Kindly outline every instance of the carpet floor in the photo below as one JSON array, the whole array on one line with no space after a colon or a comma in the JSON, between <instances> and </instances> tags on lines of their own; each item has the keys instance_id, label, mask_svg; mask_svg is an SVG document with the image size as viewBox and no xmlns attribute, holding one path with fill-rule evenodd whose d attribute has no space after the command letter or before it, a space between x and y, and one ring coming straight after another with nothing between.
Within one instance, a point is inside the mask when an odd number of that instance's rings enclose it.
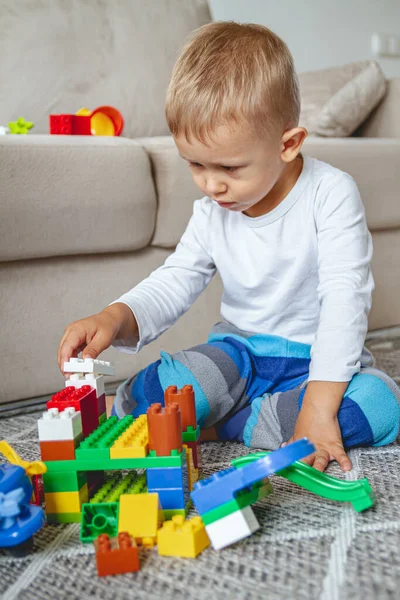
<instances>
[{"instance_id":1,"label":"carpet floor","mask_svg":"<svg viewBox=\"0 0 400 600\"><path fill-rule=\"evenodd\" d=\"M280 477L272 477L274 494L253 506L261 529L242 542L219 552L207 549L196 560L159 557L155 548L140 551L141 570L137 573L105 578L97 578L93 547L79 542L79 524L45 526L35 537L33 549L25 557L16 558L0 549L0 599L40 600L100 598L106 600L147 599L232 599L315 600L394 600L400 598L400 444L378 449L356 449L349 452L354 469L345 476L334 463L329 467L328 474L352 480L367 476L377 496L377 506L358 515L351 506L320 499ZM28 414L6 415L0 420L0 439L5 438L27 460L39 459L36 423L42 412L37 410ZM368 345L377 359L377 364L400 383L400 337L383 336L370 339ZM202 445L204 476L229 466L232 459L247 453L248 449L240 444L224 443L207 443Z\"/></svg>"}]
</instances>

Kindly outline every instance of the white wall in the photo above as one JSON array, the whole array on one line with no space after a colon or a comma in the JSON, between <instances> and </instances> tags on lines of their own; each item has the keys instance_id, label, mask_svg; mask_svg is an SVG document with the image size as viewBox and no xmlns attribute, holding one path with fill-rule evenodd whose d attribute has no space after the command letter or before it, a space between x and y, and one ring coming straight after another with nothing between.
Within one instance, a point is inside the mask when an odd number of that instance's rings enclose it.
<instances>
[{"instance_id":1,"label":"white wall","mask_svg":"<svg viewBox=\"0 0 400 600\"><path fill-rule=\"evenodd\" d=\"M387 77L400 77L400 58L378 58L373 55L371 48L371 37L374 32L400 36L400 0L209 0L214 20L234 20L240 22L254 22L268 26L287 43L294 57L297 71L300 72L314 70L347 63L363 59L377 59Z\"/></svg>"}]
</instances>

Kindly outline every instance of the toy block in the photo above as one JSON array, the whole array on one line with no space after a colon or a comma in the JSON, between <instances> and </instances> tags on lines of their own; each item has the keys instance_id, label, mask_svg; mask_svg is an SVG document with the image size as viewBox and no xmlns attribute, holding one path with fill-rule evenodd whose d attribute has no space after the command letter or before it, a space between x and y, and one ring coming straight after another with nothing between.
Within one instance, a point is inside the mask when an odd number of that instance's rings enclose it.
<instances>
[{"instance_id":1,"label":"toy block","mask_svg":"<svg viewBox=\"0 0 400 600\"><path fill-rule=\"evenodd\" d=\"M187 521L181 516L174 516L171 521L166 521L157 533L158 554L165 556L172 556L194 558L210 545L210 541L201 518L197 516Z\"/></svg>"},{"instance_id":2,"label":"toy block","mask_svg":"<svg viewBox=\"0 0 400 600\"><path fill-rule=\"evenodd\" d=\"M80 411L82 422L82 434L84 438L94 431L98 425L98 413L96 392L87 385L77 389L73 386L69 386L57 393L53 395L51 400L47 402L47 409L56 408L60 411L64 411L67 407L74 407L76 411Z\"/></svg>"},{"instance_id":3,"label":"toy block","mask_svg":"<svg viewBox=\"0 0 400 600\"><path fill-rule=\"evenodd\" d=\"M108 471L127 469L144 469L160 467L181 467L186 459L184 451L181 452L173 451L170 456L154 456L150 453L144 458L112 459L79 459L64 461L49 461L45 463L48 472L76 472L99 471L110 470Z\"/></svg>"},{"instance_id":4,"label":"toy block","mask_svg":"<svg viewBox=\"0 0 400 600\"><path fill-rule=\"evenodd\" d=\"M166 468L160 468L148 469L146 473L147 479L147 484L148 488L182 488L188 483L187 466L185 463L184 467Z\"/></svg>"},{"instance_id":5,"label":"toy block","mask_svg":"<svg viewBox=\"0 0 400 600\"><path fill-rule=\"evenodd\" d=\"M44 415L38 420L38 433L40 441L75 440L77 445L82 436L82 422L81 413L71 406L60 412L58 408L51 408L42 414Z\"/></svg>"},{"instance_id":6,"label":"toy block","mask_svg":"<svg viewBox=\"0 0 400 600\"><path fill-rule=\"evenodd\" d=\"M118 525L119 503L105 503L89 504L85 503L82 507L82 513L80 535L81 542L86 543L94 541L100 534L106 533L113 536L117 535L118 529Z\"/></svg>"},{"instance_id":7,"label":"toy block","mask_svg":"<svg viewBox=\"0 0 400 600\"><path fill-rule=\"evenodd\" d=\"M57 135L72 135L72 119L73 115L69 114L63 114L59 115L49 115L49 122L50 134Z\"/></svg>"},{"instance_id":8,"label":"toy block","mask_svg":"<svg viewBox=\"0 0 400 600\"><path fill-rule=\"evenodd\" d=\"M46 517L47 523L52 524L81 523L81 515L80 511L75 513L46 513Z\"/></svg>"},{"instance_id":9,"label":"toy block","mask_svg":"<svg viewBox=\"0 0 400 600\"><path fill-rule=\"evenodd\" d=\"M182 441L185 443L191 442L195 442L199 439L200 435L200 427L194 428L190 425L186 430L182 432Z\"/></svg>"},{"instance_id":10,"label":"toy block","mask_svg":"<svg viewBox=\"0 0 400 600\"><path fill-rule=\"evenodd\" d=\"M91 498L98 490L104 483L105 479L105 475L104 471L86 471L87 482L89 491L89 497Z\"/></svg>"},{"instance_id":11,"label":"toy block","mask_svg":"<svg viewBox=\"0 0 400 600\"><path fill-rule=\"evenodd\" d=\"M164 520L169 520L173 518L173 516L178 515L183 516L181 517L185 518L187 514L190 507L190 505L184 508L186 509L181 509L179 508L163 510Z\"/></svg>"},{"instance_id":12,"label":"toy block","mask_svg":"<svg viewBox=\"0 0 400 600\"><path fill-rule=\"evenodd\" d=\"M248 506L243 509L237 511L210 524L205 526L208 535L212 545L215 550L219 550L225 547L241 540L250 535L259 529L259 524L250 506Z\"/></svg>"},{"instance_id":13,"label":"toy block","mask_svg":"<svg viewBox=\"0 0 400 600\"><path fill-rule=\"evenodd\" d=\"M41 506L44 500L44 488L43 479L42 475L33 475L31 478L33 489L33 495L31 501L31 503L37 506Z\"/></svg>"},{"instance_id":14,"label":"toy block","mask_svg":"<svg viewBox=\"0 0 400 600\"><path fill-rule=\"evenodd\" d=\"M232 467L214 474L210 478L198 481L191 493L191 497L199 513L202 514L226 502L233 500L239 491L249 487L256 483L285 468L295 462L315 451L315 446L305 438L277 450L239 469Z\"/></svg>"},{"instance_id":15,"label":"toy block","mask_svg":"<svg viewBox=\"0 0 400 600\"><path fill-rule=\"evenodd\" d=\"M72 122L72 135L91 135L91 117L89 116L73 115Z\"/></svg>"},{"instance_id":16,"label":"toy block","mask_svg":"<svg viewBox=\"0 0 400 600\"><path fill-rule=\"evenodd\" d=\"M140 415L119 437L110 448L110 458L125 458L144 457L148 454L149 442L147 419L147 415Z\"/></svg>"},{"instance_id":17,"label":"toy block","mask_svg":"<svg viewBox=\"0 0 400 600\"><path fill-rule=\"evenodd\" d=\"M157 456L169 456L172 450L182 451L182 438L181 417L178 404L172 403L163 409L160 403L155 403L150 406L147 412L149 439L149 448L156 453Z\"/></svg>"},{"instance_id":18,"label":"toy block","mask_svg":"<svg viewBox=\"0 0 400 600\"><path fill-rule=\"evenodd\" d=\"M75 444L74 440L58 440L54 441L39 441L41 457L42 461L46 461L75 460Z\"/></svg>"},{"instance_id":19,"label":"toy block","mask_svg":"<svg viewBox=\"0 0 400 600\"><path fill-rule=\"evenodd\" d=\"M103 424L107 419L107 415L106 412L104 413L99 415L99 425Z\"/></svg>"},{"instance_id":20,"label":"toy block","mask_svg":"<svg viewBox=\"0 0 400 600\"><path fill-rule=\"evenodd\" d=\"M133 422L133 416L127 415L121 420L114 416L109 418L103 424L99 426L85 439L81 443L76 451L76 458L84 460L89 460L110 459L110 448L126 429L130 427Z\"/></svg>"},{"instance_id":21,"label":"toy block","mask_svg":"<svg viewBox=\"0 0 400 600\"><path fill-rule=\"evenodd\" d=\"M118 532L127 531L138 543L151 544L151 540L155 544L159 524L165 519L160 504L158 494L150 493L146 494L129 495L125 494L120 496L119 511Z\"/></svg>"},{"instance_id":22,"label":"toy block","mask_svg":"<svg viewBox=\"0 0 400 600\"><path fill-rule=\"evenodd\" d=\"M158 495L160 503L162 510L167 510L171 509L176 508L184 509L188 502L188 494L186 494L184 489L180 488L172 488L168 489L164 488L148 488L148 492L149 494L153 493Z\"/></svg>"},{"instance_id":23,"label":"toy block","mask_svg":"<svg viewBox=\"0 0 400 600\"><path fill-rule=\"evenodd\" d=\"M104 576L135 572L140 569L138 550L136 543L127 532L120 532L117 538L111 538L106 534L100 535L95 542L96 558L97 571L99 576Z\"/></svg>"},{"instance_id":24,"label":"toy block","mask_svg":"<svg viewBox=\"0 0 400 600\"><path fill-rule=\"evenodd\" d=\"M197 441L187 441L183 440L185 445L192 450L192 456L193 460L194 468L199 470L200 474L201 472L202 467L201 456L201 447L199 442Z\"/></svg>"},{"instance_id":25,"label":"toy block","mask_svg":"<svg viewBox=\"0 0 400 600\"><path fill-rule=\"evenodd\" d=\"M112 367L110 362L87 358L85 359L75 358L71 358L70 361L64 363L64 373L79 373L103 375L109 375L113 376L115 373L114 368Z\"/></svg>"},{"instance_id":26,"label":"toy block","mask_svg":"<svg viewBox=\"0 0 400 600\"><path fill-rule=\"evenodd\" d=\"M186 458L188 477L188 484L190 493L194 488L194 484L199 480L199 470L194 467L192 449L184 444L183 447L186 452Z\"/></svg>"},{"instance_id":27,"label":"toy block","mask_svg":"<svg viewBox=\"0 0 400 600\"><path fill-rule=\"evenodd\" d=\"M75 513L80 512L83 504L88 502L88 488L86 484L77 492L63 492L45 493L45 504L47 513Z\"/></svg>"},{"instance_id":28,"label":"toy block","mask_svg":"<svg viewBox=\"0 0 400 600\"><path fill-rule=\"evenodd\" d=\"M100 419L102 416L106 418L106 397L105 393L102 394L97 396L97 400L99 417L99 425L100 423Z\"/></svg>"},{"instance_id":29,"label":"toy block","mask_svg":"<svg viewBox=\"0 0 400 600\"><path fill-rule=\"evenodd\" d=\"M43 476L44 491L47 493L60 492L79 491L87 482L87 478L85 473L73 472L59 472L51 473L45 472Z\"/></svg>"},{"instance_id":30,"label":"toy block","mask_svg":"<svg viewBox=\"0 0 400 600\"><path fill-rule=\"evenodd\" d=\"M97 375L93 373L72 373L69 378L66 382L66 386L74 386L77 390L85 385L90 385L91 388L96 390L96 394L98 398L104 394L105 394L104 377L103 375ZM100 414L101 414L105 411L103 409Z\"/></svg>"},{"instance_id":31,"label":"toy block","mask_svg":"<svg viewBox=\"0 0 400 600\"><path fill-rule=\"evenodd\" d=\"M185 431L190 426L195 429L197 428L195 398L193 388L191 385L186 385L178 391L177 386L170 386L165 390L164 399L165 407L173 403L177 403L179 406L181 414L181 422L182 430Z\"/></svg>"},{"instance_id":32,"label":"toy block","mask_svg":"<svg viewBox=\"0 0 400 600\"><path fill-rule=\"evenodd\" d=\"M135 494L147 492L146 481L146 474L137 475L136 472L132 472L123 477L120 473L114 473L109 476L103 485L90 500L91 504L102 502L118 502L121 495L124 494Z\"/></svg>"}]
</instances>

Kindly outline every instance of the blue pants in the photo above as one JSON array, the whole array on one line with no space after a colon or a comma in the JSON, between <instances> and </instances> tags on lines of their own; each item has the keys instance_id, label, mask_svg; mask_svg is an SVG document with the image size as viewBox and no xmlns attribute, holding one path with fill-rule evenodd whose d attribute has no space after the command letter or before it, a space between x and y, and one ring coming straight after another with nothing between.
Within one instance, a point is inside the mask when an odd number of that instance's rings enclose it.
<instances>
[{"instance_id":1,"label":"blue pants","mask_svg":"<svg viewBox=\"0 0 400 600\"><path fill-rule=\"evenodd\" d=\"M155 402L163 403L164 390L169 386L191 384L195 391L197 419L201 427L215 426L220 440L240 440L250 447L274 450L291 437L306 390L310 361L310 346L275 336L257 335L241 331L226 323L219 323L213 328L207 343L172 355L161 351L161 359L150 365L119 386L112 412L120 418L128 414L138 415L146 412L149 405ZM350 381L342 401L338 415L343 441L345 447L386 445L394 441L398 435L400 420L400 391L397 385L384 373L372 367L372 357L367 352L360 372Z\"/></svg>"}]
</instances>

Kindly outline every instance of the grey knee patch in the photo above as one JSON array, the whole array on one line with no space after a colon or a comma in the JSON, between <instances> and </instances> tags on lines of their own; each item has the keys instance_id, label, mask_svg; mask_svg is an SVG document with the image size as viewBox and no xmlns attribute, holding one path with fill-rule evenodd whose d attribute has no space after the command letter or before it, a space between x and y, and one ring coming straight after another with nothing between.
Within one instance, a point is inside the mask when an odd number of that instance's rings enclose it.
<instances>
[{"instance_id":1,"label":"grey knee patch","mask_svg":"<svg viewBox=\"0 0 400 600\"><path fill-rule=\"evenodd\" d=\"M132 386L137 374L128 379L118 386L114 403L115 411L119 419L124 417L124 416L132 414L137 405L136 401L132 398Z\"/></svg>"}]
</instances>

